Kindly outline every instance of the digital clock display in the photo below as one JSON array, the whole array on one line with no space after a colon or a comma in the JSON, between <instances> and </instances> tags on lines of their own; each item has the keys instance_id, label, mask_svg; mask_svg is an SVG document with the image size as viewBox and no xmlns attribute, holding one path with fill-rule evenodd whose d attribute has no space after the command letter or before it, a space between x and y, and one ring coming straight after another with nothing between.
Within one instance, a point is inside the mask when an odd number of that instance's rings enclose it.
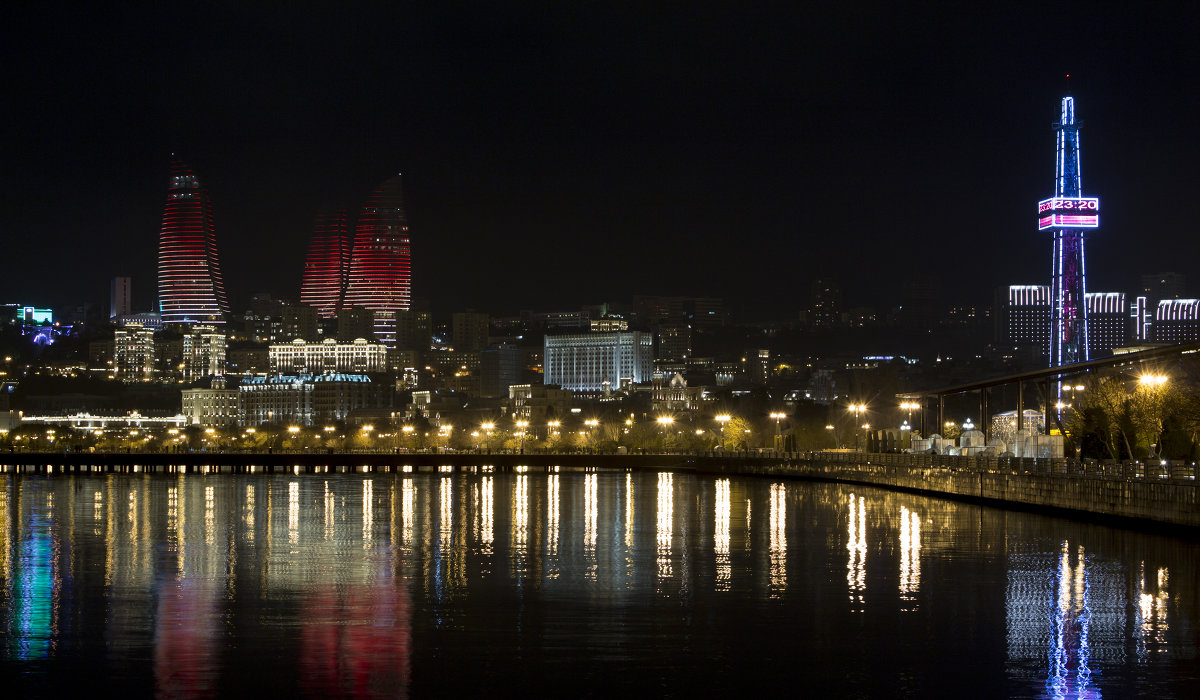
<instances>
[{"instance_id":1,"label":"digital clock display","mask_svg":"<svg viewBox=\"0 0 1200 700\"><path fill-rule=\"evenodd\" d=\"M1098 212L1099 208L1098 198L1078 198L1056 197L1040 201L1038 207L1038 214L1039 230L1044 230L1050 228L1097 228L1099 224Z\"/></svg>"}]
</instances>

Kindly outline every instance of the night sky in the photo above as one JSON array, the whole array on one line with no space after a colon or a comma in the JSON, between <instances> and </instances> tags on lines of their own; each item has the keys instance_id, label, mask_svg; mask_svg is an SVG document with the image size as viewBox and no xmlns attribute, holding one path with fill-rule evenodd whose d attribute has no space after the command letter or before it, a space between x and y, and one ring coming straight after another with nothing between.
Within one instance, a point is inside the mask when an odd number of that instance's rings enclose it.
<instances>
[{"instance_id":1,"label":"night sky","mask_svg":"<svg viewBox=\"0 0 1200 700\"><path fill-rule=\"evenodd\" d=\"M1010 3L917 9L886 3L759 3L517 3L462 5L309 3L152 3L138 10L14 4L3 11L4 114L1 302L43 305L107 304L108 278L130 274L138 307L154 303L156 242L171 152L193 166L213 197L221 261L236 311L258 290L295 299L315 211L330 206L358 207L374 185L402 171L413 243L415 293L441 312L470 307L497 313L565 309L644 294L722 296L751 317L770 312L789 317L806 305L813 277L840 278L848 303L893 306L905 279L937 277L948 301L988 303L996 285L1048 281L1051 243L1035 226L1035 202L1053 193L1054 131L1068 72L1080 120L1084 193L1101 198L1101 228L1088 239L1089 290L1133 291L1141 273L1180 270L1199 288L1200 241L1191 217L1197 178L1200 44L1196 10L1155 3L1075 3L1070 11Z\"/></svg>"}]
</instances>

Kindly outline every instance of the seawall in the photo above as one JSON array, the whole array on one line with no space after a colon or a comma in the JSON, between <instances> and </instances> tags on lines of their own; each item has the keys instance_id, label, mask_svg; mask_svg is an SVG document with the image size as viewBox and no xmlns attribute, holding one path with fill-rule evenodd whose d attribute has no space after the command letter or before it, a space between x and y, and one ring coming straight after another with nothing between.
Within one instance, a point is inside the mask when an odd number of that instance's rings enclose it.
<instances>
[{"instance_id":1,"label":"seawall","mask_svg":"<svg viewBox=\"0 0 1200 700\"><path fill-rule=\"evenodd\" d=\"M513 471L560 469L625 469L691 471L696 473L806 479L862 484L1094 519L1121 520L1133 525L1163 525L1200 530L1200 492L1196 465L1080 462L1072 460L828 452L768 454L648 454L626 455L483 453L355 453L277 452L273 453L134 453L112 454L70 453L12 453L0 456L0 474L149 473L361 473Z\"/></svg>"}]
</instances>

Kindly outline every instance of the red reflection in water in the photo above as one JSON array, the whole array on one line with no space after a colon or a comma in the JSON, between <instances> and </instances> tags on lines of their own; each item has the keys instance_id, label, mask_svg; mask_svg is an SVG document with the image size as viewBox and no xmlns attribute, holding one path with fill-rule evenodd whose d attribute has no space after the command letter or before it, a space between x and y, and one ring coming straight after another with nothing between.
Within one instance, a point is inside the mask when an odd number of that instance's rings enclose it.
<instances>
[{"instance_id":1,"label":"red reflection in water","mask_svg":"<svg viewBox=\"0 0 1200 700\"><path fill-rule=\"evenodd\" d=\"M323 697L407 697L410 669L411 607L407 589L390 579L368 584L331 586L309 592L304 607L301 646L301 689L307 694Z\"/></svg>"},{"instance_id":2,"label":"red reflection in water","mask_svg":"<svg viewBox=\"0 0 1200 700\"><path fill-rule=\"evenodd\" d=\"M186 698L215 696L219 667L217 636L219 632L217 601L218 591L215 583L201 579L161 580L158 589L158 608L155 625L154 649L156 690L156 697Z\"/></svg>"}]
</instances>

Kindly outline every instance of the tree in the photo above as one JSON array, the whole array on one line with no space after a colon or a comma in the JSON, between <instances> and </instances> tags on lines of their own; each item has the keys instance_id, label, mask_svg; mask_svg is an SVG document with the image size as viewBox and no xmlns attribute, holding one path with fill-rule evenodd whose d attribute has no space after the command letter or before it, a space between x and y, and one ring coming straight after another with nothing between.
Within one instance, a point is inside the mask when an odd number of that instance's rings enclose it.
<instances>
[{"instance_id":1,"label":"tree","mask_svg":"<svg viewBox=\"0 0 1200 700\"><path fill-rule=\"evenodd\" d=\"M1115 460L1120 458L1122 445L1126 455L1133 456L1133 450L1130 441L1130 432L1129 393L1124 382L1119 377L1107 376L1092 382L1086 392L1082 407L1086 409L1094 407L1102 418L1105 432L1105 443L1111 458Z\"/></svg>"},{"instance_id":2,"label":"tree","mask_svg":"<svg viewBox=\"0 0 1200 700\"><path fill-rule=\"evenodd\" d=\"M1165 419L1180 402L1177 388L1163 375L1145 375L1139 381L1136 389L1131 395L1129 401L1130 418L1134 429L1136 443L1139 448L1144 444L1149 455L1156 447L1160 454Z\"/></svg>"},{"instance_id":3,"label":"tree","mask_svg":"<svg viewBox=\"0 0 1200 700\"><path fill-rule=\"evenodd\" d=\"M747 449L749 441L751 425L746 419L739 417L732 417L724 425L722 431L722 442L725 448L731 450L740 450Z\"/></svg>"}]
</instances>

